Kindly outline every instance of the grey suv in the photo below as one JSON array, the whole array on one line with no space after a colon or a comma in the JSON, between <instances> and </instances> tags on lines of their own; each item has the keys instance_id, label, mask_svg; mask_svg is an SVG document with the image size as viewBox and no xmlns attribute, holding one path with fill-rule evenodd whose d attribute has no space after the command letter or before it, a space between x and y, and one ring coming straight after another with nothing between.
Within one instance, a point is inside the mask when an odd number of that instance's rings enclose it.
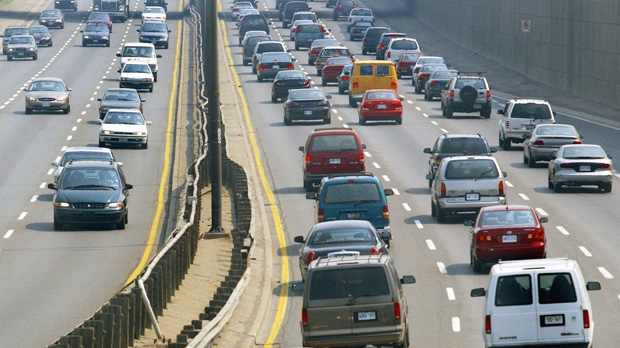
<instances>
[{"instance_id":1,"label":"grey suv","mask_svg":"<svg viewBox=\"0 0 620 348\"><path fill-rule=\"evenodd\" d=\"M503 116L499 123L499 145L505 150L510 150L512 143L523 143L527 135L533 130L536 125L543 124L551 124L555 123L554 117L555 113L548 102L542 99L526 98L516 98L508 101L503 109L498 110L497 113Z\"/></svg>"},{"instance_id":2,"label":"grey suv","mask_svg":"<svg viewBox=\"0 0 620 348\"><path fill-rule=\"evenodd\" d=\"M471 213L477 213L481 207L496 205L506 205L506 198L504 178L507 174L502 172L495 158L490 156L458 156L443 159L440 163L435 174L427 174L427 180L433 180L431 187L431 214L440 223L445 222L447 215L466 212Z\"/></svg>"},{"instance_id":3,"label":"grey suv","mask_svg":"<svg viewBox=\"0 0 620 348\"><path fill-rule=\"evenodd\" d=\"M481 76L464 76L460 75L453 78L447 83L445 88L441 94L441 103L442 115L448 118L452 118L454 112L461 112L468 113L479 112L481 117L490 118L492 106L491 93L490 87L485 77Z\"/></svg>"},{"instance_id":4,"label":"grey suv","mask_svg":"<svg viewBox=\"0 0 620 348\"><path fill-rule=\"evenodd\" d=\"M9 26L7 27L6 27L2 35L3 39L2 46L3 44L3 50L2 54L6 55L7 53L7 47L11 36L16 35L31 35L27 26Z\"/></svg>"},{"instance_id":5,"label":"grey suv","mask_svg":"<svg viewBox=\"0 0 620 348\"><path fill-rule=\"evenodd\" d=\"M393 345L397 347L409 347L409 330L408 307L402 285L416 283L413 275L399 277L394 264L388 255L361 255L359 256L334 256L313 261L309 266L305 283L294 284L293 288L294 292L303 286L303 301L301 317L302 345L306 347L336 347L352 345L358 346L375 345Z\"/></svg>"},{"instance_id":6,"label":"grey suv","mask_svg":"<svg viewBox=\"0 0 620 348\"><path fill-rule=\"evenodd\" d=\"M490 147L485 137L479 134L442 134L435 142L432 148L424 148L423 152L430 155L429 162L429 174L435 175L438 166L443 158L458 156L471 155L491 156L491 154L497 152L496 147ZM432 180L429 180L429 189L432 184Z\"/></svg>"}]
</instances>

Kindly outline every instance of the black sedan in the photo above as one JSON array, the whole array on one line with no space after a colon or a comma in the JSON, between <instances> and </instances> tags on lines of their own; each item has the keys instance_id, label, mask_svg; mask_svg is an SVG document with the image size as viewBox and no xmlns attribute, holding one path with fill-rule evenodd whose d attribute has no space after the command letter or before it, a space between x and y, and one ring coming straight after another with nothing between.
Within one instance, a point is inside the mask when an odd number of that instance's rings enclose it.
<instances>
[{"instance_id":1,"label":"black sedan","mask_svg":"<svg viewBox=\"0 0 620 348\"><path fill-rule=\"evenodd\" d=\"M41 25L31 25L29 28L30 35L34 36L35 41L38 46L46 46L51 47L53 44L52 36L47 26Z\"/></svg>"},{"instance_id":2,"label":"black sedan","mask_svg":"<svg viewBox=\"0 0 620 348\"><path fill-rule=\"evenodd\" d=\"M350 255L354 254L365 255L373 255L388 254L388 247L384 240L388 240L392 237L390 232L383 232L381 236L373 225L369 222L365 220L337 220L318 223L312 227L305 240L303 236L295 236L294 241L298 243L303 243L299 255L299 262L302 278L305 278L309 264L320 257L325 257L333 255Z\"/></svg>"},{"instance_id":3,"label":"black sedan","mask_svg":"<svg viewBox=\"0 0 620 348\"><path fill-rule=\"evenodd\" d=\"M425 89L425 100L432 101L436 97L441 97L441 92L445 87L448 82L454 77L458 75L458 70L440 70L432 72L425 84L424 91Z\"/></svg>"},{"instance_id":4,"label":"black sedan","mask_svg":"<svg viewBox=\"0 0 620 348\"><path fill-rule=\"evenodd\" d=\"M294 70L294 63L295 59L285 52L264 52L260 57L257 63L257 78L259 82L263 82L266 79L273 79L280 71L285 70Z\"/></svg>"},{"instance_id":5,"label":"black sedan","mask_svg":"<svg viewBox=\"0 0 620 348\"><path fill-rule=\"evenodd\" d=\"M291 89L309 88L311 87L311 79L307 76L305 72L298 70L287 70L278 72L274 79L272 86L271 99L274 104L279 100L285 99L288 95Z\"/></svg>"},{"instance_id":6,"label":"black sedan","mask_svg":"<svg viewBox=\"0 0 620 348\"><path fill-rule=\"evenodd\" d=\"M159 21L144 21L140 29L136 29L139 33L139 42L146 43L152 43L155 47L160 48L169 49L169 33L172 32L168 28L165 22Z\"/></svg>"},{"instance_id":7,"label":"black sedan","mask_svg":"<svg viewBox=\"0 0 620 348\"><path fill-rule=\"evenodd\" d=\"M39 24L46 26L49 28L58 28L63 29L65 23L64 19L64 15L61 10L55 9L51 9L42 11L39 17Z\"/></svg>"},{"instance_id":8,"label":"black sedan","mask_svg":"<svg viewBox=\"0 0 620 348\"><path fill-rule=\"evenodd\" d=\"M81 30L82 36L82 46L85 47L89 45L103 45L109 48L110 44L110 34L107 24L102 23L93 22L95 23L87 23L84 29Z\"/></svg>"},{"instance_id":9,"label":"black sedan","mask_svg":"<svg viewBox=\"0 0 620 348\"><path fill-rule=\"evenodd\" d=\"M134 88L109 88L105 93L103 97L96 99L100 102L99 111L99 118L102 120L110 109L138 109L143 113L143 102L146 102Z\"/></svg>"},{"instance_id":10,"label":"black sedan","mask_svg":"<svg viewBox=\"0 0 620 348\"><path fill-rule=\"evenodd\" d=\"M315 88L309 89L294 89L289 92L287 100L284 104L284 121L285 125L291 125L294 120L322 120L325 125L331 123L331 104L328 99L331 99L331 95L325 95L321 89Z\"/></svg>"},{"instance_id":11,"label":"black sedan","mask_svg":"<svg viewBox=\"0 0 620 348\"><path fill-rule=\"evenodd\" d=\"M364 38L366 30L374 25L373 24L373 23L369 21L365 21L361 20L363 21L356 21L351 25L350 30L350 34L349 39L352 41L359 40L357 39L361 40Z\"/></svg>"}]
</instances>

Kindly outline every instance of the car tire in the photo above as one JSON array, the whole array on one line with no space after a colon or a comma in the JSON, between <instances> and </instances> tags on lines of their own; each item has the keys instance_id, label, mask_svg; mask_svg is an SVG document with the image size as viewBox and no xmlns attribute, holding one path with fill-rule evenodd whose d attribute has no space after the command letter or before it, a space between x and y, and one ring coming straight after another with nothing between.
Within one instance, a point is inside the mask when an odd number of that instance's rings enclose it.
<instances>
[{"instance_id":1,"label":"car tire","mask_svg":"<svg viewBox=\"0 0 620 348\"><path fill-rule=\"evenodd\" d=\"M48 45L48 47L52 47L53 46L53 42L50 42Z\"/></svg>"},{"instance_id":2,"label":"car tire","mask_svg":"<svg viewBox=\"0 0 620 348\"><path fill-rule=\"evenodd\" d=\"M437 215L437 208L435 204L431 201L431 215L432 217L436 217Z\"/></svg>"},{"instance_id":3,"label":"car tire","mask_svg":"<svg viewBox=\"0 0 620 348\"><path fill-rule=\"evenodd\" d=\"M258 82L263 82L264 80L262 77L258 76L257 77Z\"/></svg>"},{"instance_id":4,"label":"car tire","mask_svg":"<svg viewBox=\"0 0 620 348\"><path fill-rule=\"evenodd\" d=\"M491 114L491 110L489 109L487 110L486 110L482 112L481 112L480 116L485 118L488 119L490 118Z\"/></svg>"},{"instance_id":5,"label":"car tire","mask_svg":"<svg viewBox=\"0 0 620 348\"><path fill-rule=\"evenodd\" d=\"M432 188L432 183L433 181L432 180L428 180L428 185L429 189Z\"/></svg>"},{"instance_id":6,"label":"car tire","mask_svg":"<svg viewBox=\"0 0 620 348\"><path fill-rule=\"evenodd\" d=\"M445 109L445 113L447 118L452 118L453 116L453 109L449 107L446 107Z\"/></svg>"},{"instance_id":7,"label":"car tire","mask_svg":"<svg viewBox=\"0 0 620 348\"><path fill-rule=\"evenodd\" d=\"M322 78L322 69L318 69L317 67L317 76L321 76Z\"/></svg>"},{"instance_id":8,"label":"car tire","mask_svg":"<svg viewBox=\"0 0 620 348\"><path fill-rule=\"evenodd\" d=\"M360 125L364 125L366 124L366 120L360 115L358 115L358 121Z\"/></svg>"},{"instance_id":9,"label":"car tire","mask_svg":"<svg viewBox=\"0 0 620 348\"><path fill-rule=\"evenodd\" d=\"M291 125L292 123L292 121L288 118L287 118L285 113L283 120L284 124L287 125Z\"/></svg>"},{"instance_id":10,"label":"car tire","mask_svg":"<svg viewBox=\"0 0 620 348\"><path fill-rule=\"evenodd\" d=\"M338 16L339 15L335 14L333 16L333 21L337 21L338 20Z\"/></svg>"},{"instance_id":11,"label":"car tire","mask_svg":"<svg viewBox=\"0 0 620 348\"><path fill-rule=\"evenodd\" d=\"M272 103L277 103L278 99L276 96L272 95L271 98Z\"/></svg>"},{"instance_id":12,"label":"car tire","mask_svg":"<svg viewBox=\"0 0 620 348\"><path fill-rule=\"evenodd\" d=\"M100 141L99 140L98 147L105 147L105 143Z\"/></svg>"},{"instance_id":13,"label":"car tire","mask_svg":"<svg viewBox=\"0 0 620 348\"><path fill-rule=\"evenodd\" d=\"M610 193L612 190L612 183L603 183L599 185L599 189L600 189L605 193Z\"/></svg>"},{"instance_id":14,"label":"car tire","mask_svg":"<svg viewBox=\"0 0 620 348\"><path fill-rule=\"evenodd\" d=\"M13 57L11 56L7 56L7 61L12 61L13 59Z\"/></svg>"},{"instance_id":15,"label":"car tire","mask_svg":"<svg viewBox=\"0 0 620 348\"><path fill-rule=\"evenodd\" d=\"M482 263L474 257L472 253L470 251L470 264L474 273L481 273L482 269Z\"/></svg>"},{"instance_id":16,"label":"car tire","mask_svg":"<svg viewBox=\"0 0 620 348\"><path fill-rule=\"evenodd\" d=\"M126 221L125 223L125 219L124 217L121 221L116 224L116 229L120 230L124 230L125 229Z\"/></svg>"},{"instance_id":17,"label":"car tire","mask_svg":"<svg viewBox=\"0 0 620 348\"><path fill-rule=\"evenodd\" d=\"M524 150L523 155L523 163L525 164L529 164L529 160L530 161L528 157L526 155Z\"/></svg>"},{"instance_id":18,"label":"car tire","mask_svg":"<svg viewBox=\"0 0 620 348\"><path fill-rule=\"evenodd\" d=\"M351 41L355 41L354 37L351 35L349 37L350 42Z\"/></svg>"},{"instance_id":19,"label":"car tire","mask_svg":"<svg viewBox=\"0 0 620 348\"><path fill-rule=\"evenodd\" d=\"M27 114L31 114L33 113L33 109L26 107L25 109L25 113Z\"/></svg>"},{"instance_id":20,"label":"car tire","mask_svg":"<svg viewBox=\"0 0 620 348\"><path fill-rule=\"evenodd\" d=\"M144 149L148 149L148 140L143 144L142 143L141 148Z\"/></svg>"},{"instance_id":21,"label":"car tire","mask_svg":"<svg viewBox=\"0 0 620 348\"><path fill-rule=\"evenodd\" d=\"M511 139L508 139L504 138L502 146L503 150L508 151L512 149L511 143Z\"/></svg>"},{"instance_id":22,"label":"car tire","mask_svg":"<svg viewBox=\"0 0 620 348\"><path fill-rule=\"evenodd\" d=\"M552 180L551 181L551 177L552 176L548 175L548 188L552 190L553 190L555 185L554 184Z\"/></svg>"},{"instance_id":23,"label":"car tire","mask_svg":"<svg viewBox=\"0 0 620 348\"><path fill-rule=\"evenodd\" d=\"M308 60L308 65L310 65L311 66L315 64L315 62L309 59Z\"/></svg>"},{"instance_id":24,"label":"car tire","mask_svg":"<svg viewBox=\"0 0 620 348\"><path fill-rule=\"evenodd\" d=\"M110 43L109 40L106 44L106 47L110 47Z\"/></svg>"},{"instance_id":25,"label":"car tire","mask_svg":"<svg viewBox=\"0 0 620 348\"><path fill-rule=\"evenodd\" d=\"M70 109L70 104L67 108L63 109L63 114L67 114L70 113L71 107Z\"/></svg>"},{"instance_id":26,"label":"car tire","mask_svg":"<svg viewBox=\"0 0 620 348\"><path fill-rule=\"evenodd\" d=\"M53 225L53 229L56 231L62 231L62 227L63 227L61 223L57 221L57 220L54 216Z\"/></svg>"},{"instance_id":27,"label":"car tire","mask_svg":"<svg viewBox=\"0 0 620 348\"><path fill-rule=\"evenodd\" d=\"M351 96L350 94L349 97L349 106L351 107L355 107L353 108L357 107L357 103Z\"/></svg>"},{"instance_id":28,"label":"car tire","mask_svg":"<svg viewBox=\"0 0 620 348\"><path fill-rule=\"evenodd\" d=\"M441 208L438 204L437 207L437 222L440 223L444 223L446 220L446 213L443 208Z\"/></svg>"},{"instance_id":29,"label":"car tire","mask_svg":"<svg viewBox=\"0 0 620 348\"><path fill-rule=\"evenodd\" d=\"M405 330L404 339L405 340L401 343L396 344L394 347L397 348L409 348L410 341L409 340L409 333L408 326Z\"/></svg>"},{"instance_id":30,"label":"car tire","mask_svg":"<svg viewBox=\"0 0 620 348\"><path fill-rule=\"evenodd\" d=\"M151 85L148 90L150 90L148 91L152 93L153 91L153 86Z\"/></svg>"},{"instance_id":31,"label":"car tire","mask_svg":"<svg viewBox=\"0 0 620 348\"><path fill-rule=\"evenodd\" d=\"M84 42L82 42L82 47L87 47L87 44Z\"/></svg>"},{"instance_id":32,"label":"car tire","mask_svg":"<svg viewBox=\"0 0 620 348\"><path fill-rule=\"evenodd\" d=\"M338 92L341 96L342 95L345 93L345 89L340 86L338 88Z\"/></svg>"},{"instance_id":33,"label":"car tire","mask_svg":"<svg viewBox=\"0 0 620 348\"><path fill-rule=\"evenodd\" d=\"M322 83L321 81L322 85L323 86L327 86L327 82L329 82L324 78L322 78Z\"/></svg>"},{"instance_id":34,"label":"car tire","mask_svg":"<svg viewBox=\"0 0 620 348\"><path fill-rule=\"evenodd\" d=\"M256 67L255 69L253 65L252 72L254 74L258 73L257 72L257 70Z\"/></svg>"},{"instance_id":35,"label":"car tire","mask_svg":"<svg viewBox=\"0 0 620 348\"><path fill-rule=\"evenodd\" d=\"M554 186L554 192L559 193L563 192L562 191L562 184L558 183L555 183Z\"/></svg>"},{"instance_id":36,"label":"car tire","mask_svg":"<svg viewBox=\"0 0 620 348\"><path fill-rule=\"evenodd\" d=\"M154 72L153 74L154 82L157 82L158 80L158 72Z\"/></svg>"},{"instance_id":37,"label":"car tire","mask_svg":"<svg viewBox=\"0 0 620 348\"><path fill-rule=\"evenodd\" d=\"M421 94L421 89L416 83L415 85L415 93L417 94Z\"/></svg>"},{"instance_id":38,"label":"car tire","mask_svg":"<svg viewBox=\"0 0 620 348\"><path fill-rule=\"evenodd\" d=\"M328 117L326 118L323 119L323 124L331 124L331 117Z\"/></svg>"},{"instance_id":39,"label":"car tire","mask_svg":"<svg viewBox=\"0 0 620 348\"><path fill-rule=\"evenodd\" d=\"M536 166L536 161L532 156L531 151L528 151L529 156L528 159L528 163L527 163L529 168L535 168ZM525 150L524 152L524 159L525 157Z\"/></svg>"},{"instance_id":40,"label":"car tire","mask_svg":"<svg viewBox=\"0 0 620 348\"><path fill-rule=\"evenodd\" d=\"M502 137L500 132L498 135L498 142L500 147L503 147L503 142L504 142Z\"/></svg>"},{"instance_id":41,"label":"car tire","mask_svg":"<svg viewBox=\"0 0 620 348\"><path fill-rule=\"evenodd\" d=\"M313 190L312 182L307 180L304 180L303 182L303 186L306 192L312 192Z\"/></svg>"},{"instance_id":42,"label":"car tire","mask_svg":"<svg viewBox=\"0 0 620 348\"><path fill-rule=\"evenodd\" d=\"M397 125L402 125L402 117L400 118L395 121Z\"/></svg>"},{"instance_id":43,"label":"car tire","mask_svg":"<svg viewBox=\"0 0 620 348\"><path fill-rule=\"evenodd\" d=\"M299 47L300 48L298 44L296 42L295 46L295 50L298 51L299 51Z\"/></svg>"},{"instance_id":44,"label":"car tire","mask_svg":"<svg viewBox=\"0 0 620 348\"><path fill-rule=\"evenodd\" d=\"M33 58L34 61L38 60L38 55L34 55Z\"/></svg>"}]
</instances>

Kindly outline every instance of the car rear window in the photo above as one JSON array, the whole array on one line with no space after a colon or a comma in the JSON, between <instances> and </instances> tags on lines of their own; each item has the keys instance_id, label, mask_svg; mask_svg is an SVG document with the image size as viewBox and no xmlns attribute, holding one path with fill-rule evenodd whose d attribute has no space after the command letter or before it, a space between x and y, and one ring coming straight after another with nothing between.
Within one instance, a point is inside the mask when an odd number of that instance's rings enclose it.
<instances>
[{"instance_id":1,"label":"car rear window","mask_svg":"<svg viewBox=\"0 0 620 348\"><path fill-rule=\"evenodd\" d=\"M498 278L497 286L495 294L495 305L499 307L506 306L529 305L533 304L532 297L531 277L528 275L511 275L509 276L503 276Z\"/></svg>"},{"instance_id":2,"label":"car rear window","mask_svg":"<svg viewBox=\"0 0 620 348\"><path fill-rule=\"evenodd\" d=\"M364 9L359 9L357 10L353 10L351 14L349 15L358 16L372 16L372 12L370 10Z\"/></svg>"},{"instance_id":3,"label":"car rear window","mask_svg":"<svg viewBox=\"0 0 620 348\"><path fill-rule=\"evenodd\" d=\"M510 116L511 118L534 119L551 119L551 113L548 106L544 104L538 104L532 103L530 104L515 104L512 111Z\"/></svg>"},{"instance_id":4,"label":"car rear window","mask_svg":"<svg viewBox=\"0 0 620 348\"><path fill-rule=\"evenodd\" d=\"M383 267L375 266L377 267L362 267L354 268L350 267L344 268L319 270L312 273L310 283L309 300L317 300L334 299L367 296L382 296L391 294L385 271Z\"/></svg>"},{"instance_id":5,"label":"car rear window","mask_svg":"<svg viewBox=\"0 0 620 348\"><path fill-rule=\"evenodd\" d=\"M492 160L478 159L473 160L462 160L450 161L447 166L445 173L445 179L474 179L493 178L497 178L499 174L497 167Z\"/></svg>"},{"instance_id":6,"label":"car rear window","mask_svg":"<svg viewBox=\"0 0 620 348\"><path fill-rule=\"evenodd\" d=\"M313 14L294 14L293 20L299 20L306 19L311 20L314 22L316 22L316 16Z\"/></svg>"},{"instance_id":7,"label":"car rear window","mask_svg":"<svg viewBox=\"0 0 620 348\"><path fill-rule=\"evenodd\" d=\"M574 284L571 275L568 273L550 273L546 274L538 274L538 281L539 303L542 304L572 303L577 301L577 297Z\"/></svg>"},{"instance_id":8,"label":"car rear window","mask_svg":"<svg viewBox=\"0 0 620 348\"><path fill-rule=\"evenodd\" d=\"M483 139L481 138L458 138L454 137L443 140L440 145L439 152L444 153L475 154L488 153L489 151Z\"/></svg>"},{"instance_id":9,"label":"car rear window","mask_svg":"<svg viewBox=\"0 0 620 348\"><path fill-rule=\"evenodd\" d=\"M298 26L299 32L310 33L320 33L322 29L322 25L320 24L306 24Z\"/></svg>"},{"instance_id":10,"label":"car rear window","mask_svg":"<svg viewBox=\"0 0 620 348\"><path fill-rule=\"evenodd\" d=\"M342 48L338 48L330 49L324 48L322 51L321 56L324 57L344 56L348 56L350 54L349 53L348 49Z\"/></svg>"},{"instance_id":11,"label":"car rear window","mask_svg":"<svg viewBox=\"0 0 620 348\"><path fill-rule=\"evenodd\" d=\"M418 45L413 41L409 40L397 40L392 43L391 47L392 49L403 50L416 50L418 49Z\"/></svg>"},{"instance_id":12,"label":"car rear window","mask_svg":"<svg viewBox=\"0 0 620 348\"><path fill-rule=\"evenodd\" d=\"M399 99L399 98L394 91L375 91L371 92L368 92L366 96L367 101L368 100L395 100Z\"/></svg>"},{"instance_id":13,"label":"car rear window","mask_svg":"<svg viewBox=\"0 0 620 348\"><path fill-rule=\"evenodd\" d=\"M328 244L343 243L349 244L352 243L356 245L367 245L372 246L376 244L377 240L371 231L367 229L351 228L341 228L339 229L334 229L322 231L314 234L308 242L308 246L314 247Z\"/></svg>"},{"instance_id":14,"label":"car rear window","mask_svg":"<svg viewBox=\"0 0 620 348\"><path fill-rule=\"evenodd\" d=\"M451 78L456 76L457 74L456 72L442 71L437 71L430 77L433 79L451 79Z\"/></svg>"},{"instance_id":15,"label":"car rear window","mask_svg":"<svg viewBox=\"0 0 620 348\"><path fill-rule=\"evenodd\" d=\"M480 79L476 78L469 79L463 78L462 78L458 80L456 84L456 88L462 88L465 86L472 86L476 88L476 89L480 89L485 88L484 81Z\"/></svg>"},{"instance_id":16,"label":"car rear window","mask_svg":"<svg viewBox=\"0 0 620 348\"><path fill-rule=\"evenodd\" d=\"M311 147L311 152L332 151L330 152L337 151L350 150L359 151L358 147L357 142L354 135L348 134L333 134L331 135L325 135L315 136L312 142Z\"/></svg>"},{"instance_id":17,"label":"car rear window","mask_svg":"<svg viewBox=\"0 0 620 348\"><path fill-rule=\"evenodd\" d=\"M375 38L375 39L379 37L383 34L389 32L389 29L375 29L369 28L367 32L366 33L366 38Z\"/></svg>"},{"instance_id":18,"label":"car rear window","mask_svg":"<svg viewBox=\"0 0 620 348\"><path fill-rule=\"evenodd\" d=\"M366 202L381 202L382 200L381 192L377 184L372 182L354 182L350 183L345 183L328 185L325 189L325 193L324 200L325 204L356 203L361 201Z\"/></svg>"},{"instance_id":19,"label":"car rear window","mask_svg":"<svg viewBox=\"0 0 620 348\"><path fill-rule=\"evenodd\" d=\"M285 52L283 45L279 43L266 43L264 44L259 44L258 48L257 49L257 53L270 52Z\"/></svg>"},{"instance_id":20,"label":"car rear window","mask_svg":"<svg viewBox=\"0 0 620 348\"><path fill-rule=\"evenodd\" d=\"M386 44L391 40L395 38L402 37L407 37L404 35L395 34L391 34L389 35L384 35L382 41L381 39L381 43L385 45Z\"/></svg>"},{"instance_id":21,"label":"car rear window","mask_svg":"<svg viewBox=\"0 0 620 348\"><path fill-rule=\"evenodd\" d=\"M445 62L443 58L438 58L424 57L418 62L421 64L445 64Z\"/></svg>"},{"instance_id":22,"label":"car rear window","mask_svg":"<svg viewBox=\"0 0 620 348\"><path fill-rule=\"evenodd\" d=\"M488 211L483 213L482 220L482 227L495 226L511 226L515 225L528 226L536 226L535 218L531 210L502 210L500 211Z\"/></svg>"},{"instance_id":23,"label":"car rear window","mask_svg":"<svg viewBox=\"0 0 620 348\"><path fill-rule=\"evenodd\" d=\"M261 56L260 62L289 62L291 61L291 57L286 53L281 53L267 52Z\"/></svg>"},{"instance_id":24,"label":"car rear window","mask_svg":"<svg viewBox=\"0 0 620 348\"><path fill-rule=\"evenodd\" d=\"M386 76L390 75L390 67L387 65L377 65L376 68L376 75L379 76Z\"/></svg>"}]
</instances>

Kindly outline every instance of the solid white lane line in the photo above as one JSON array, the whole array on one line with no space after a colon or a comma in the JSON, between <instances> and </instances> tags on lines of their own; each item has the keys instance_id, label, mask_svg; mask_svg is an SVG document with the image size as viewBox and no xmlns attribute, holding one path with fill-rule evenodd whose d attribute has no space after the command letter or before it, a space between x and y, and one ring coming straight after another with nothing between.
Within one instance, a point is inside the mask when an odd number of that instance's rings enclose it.
<instances>
[{"instance_id":1,"label":"solid white lane line","mask_svg":"<svg viewBox=\"0 0 620 348\"><path fill-rule=\"evenodd\" d=\"M585 256L590 257L592 257L592 254L588 251L586 247L582 246L579 246L579 248Z\"/></svg>"},{"instance_id":2,"label":"solid white lane line","mask_svg":"<svg viewBox=\"0 0 620 348\"><path fill-rule=\"evenodd\" d=\"M599 272L607 279L612 279L615 277L612 274L603 267L598 267Z\"/></svg>"},{"instance_id":3,"label":"solid white lane line","mask_svg":"<svg viewBox=\"0 0 620 348\"><path fill-rule=\"evenodd\" d=\"M18 220L23 220L26 216L28 214L27 212L23 212L19 215Z\"/></svg>"},{"instance_id":4,"label":"solid white lane line","mask_svg":"<svg viewBox=\"0 0 620 348\"><path fill-rule=\"evenodd\" d=\"M523 200L528 201L530 200L528 196L522 193L517 194L523 199Z\"/></svg>"},{"instance_id":5,"label":"solid white lane line","mask_svg":"<svg viewBox=\"0 0 620 348\"><path fill-rule=\"evenodd\" d=\"M447 270L443 262L437 262L437 267L438 265L439 271L443 274L447 274Z\"/></svg>"},{"instance_id":6,"label":"solid white lane line","mask_svg":"<svg viewBox=\"0 0 620 348\"><path fill-rule=\"evenodd\" d=\"M418 229L423 229L424 227L420 220L414 220L414 222L416 225Z\"/></svg>"},{"instance_id":7,"label":"solid white lane line","mask_svg":"<svg viewBox=\"0 0 620 348\"><path fill-rule=\"evenodd\" d=\"M406 203L402 203L402 205L406 212L407 210L408 212L411 211L411 207Z\"/></svg>"},{"instance_id":8,"label":"solid white lane line","mask_svg":"<svg viewBox=\"0 0 620 348\"><path fill-rule=\"evenodd\" d=\"M446 287L447 296L449 300L453 301L457 298L455 298L455 294L453 288L449 287L447 289Z\"/></svg>"},{"instance_id":9,"label":"solid white lane line","mask_svg":"<svg viewBox=\"0 0 620 348\"><path fill-rule=\"evenodd\" d=\"M459 332L461 331L460 320L458 317L453 317L452 320L452 327L454 332Z\"/></svg>"},{"instance_id":10,"label":"solid white lane line","mask_svg":"<svg viewBox=\"0 0 620 348\"><path fill-rule=\"evenodd\" d=\"M3 238L7 239L10 238L11 235L13 234L14 230L8 230L5 234Z\"/></svg>"},{"instance_id":11,"label":"solid white lane line","mask_svg":"<svg viewBox=\"0 0 620 348\"><path fill-rule=\"evenodd\" d=\"M556 229L561 233L564 235L570 235L570 234L564 227L560 226L556 226Z\"/></svg>"},{"instance_id":12,"label":"solid white lane line","mask_svg":"<svg viewBox=\"0 0 620 348\"><path fill-rule=\"evenodd\" d=\"M431 239L429 239L425 240L426 243L428 248L430 249L428 250L434 251L436 250L436 246L435 245Z\"/></svg>"}]
</instances>

